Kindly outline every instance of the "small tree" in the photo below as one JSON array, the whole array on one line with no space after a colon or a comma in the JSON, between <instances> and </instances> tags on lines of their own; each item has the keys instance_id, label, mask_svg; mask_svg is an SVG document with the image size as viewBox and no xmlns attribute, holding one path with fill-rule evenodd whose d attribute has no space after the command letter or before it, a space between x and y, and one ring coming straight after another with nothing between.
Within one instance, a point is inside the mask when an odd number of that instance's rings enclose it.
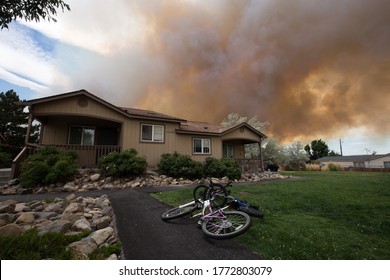
<instances>
[{"instance_id":1,"label":"small tree","mask_svg":"<svg viewBox=\"0 0 390 280\"><path fill-rule=\"evenodd\" d=\"M0 93L0 129L1 139L0 152L9 154L9 158L14 158L18 154L25 144L25 140L27 129L28 117L28 113L24 111L24 108L16 104L21 101L19 97L15 91L10 90L5 93L3 92ZM34 142L37 140L39 127L38 125L33 125L31 132L33 134L30 138L30 142Z\"/></svg>"},{"instance_id":2,"label":"small tree","mask_svg":"<svg viewBox=\"0 0 390 280\"><path fill-rule=\"evenodd\" d=\"M321 139L317 140L313 140L310 145L308 143L304 148L310 159L310 160L314 161L322 157L328 156L330 151L328 145Z\"/></svg>"}]
</instances>

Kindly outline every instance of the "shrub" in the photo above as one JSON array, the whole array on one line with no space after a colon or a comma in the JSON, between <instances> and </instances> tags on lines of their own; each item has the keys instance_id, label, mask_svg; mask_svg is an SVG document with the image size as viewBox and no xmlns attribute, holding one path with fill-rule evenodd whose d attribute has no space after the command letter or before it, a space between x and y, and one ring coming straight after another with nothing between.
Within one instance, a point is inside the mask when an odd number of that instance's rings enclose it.
<instances>
[{"instance_id":1,"label":"shrub","mask_svg":"<svg viewBox=\"0 0 390 280\"><path fill-rule=\"evenodd\" d=\"M328 163L327 166L330 172L331 171L342 171L343 169L341 165L340 164L336 164L331 162L332 163Z\"/></svg>"},{"instance_id":2,"label":"shrub","mask_svg":"<svg viewBox=\"0 0 390 280\"><path fill-rule=\"evenodd\" d=\"M12 158L11 159L11 154L4 152L0 152L0 168L4 168L9 167L11 166Z\"/></svg>"},{"instance_id":3,"label":"shrub","mask_svg":"<svg viewBox=\"0 0 390 280\"><path fill-rule=\"evenodd\" d=\"M65 181L74 175L78 166L76 161L77 157L76 152L63 151L55 147L51 147L47 146L40 149L35 154L31 155L22 163L21 176L21 187L27 188L42 184L47 184Z\"/></svg>"},{"instance_id":4,"label":"shrub","mask_svg":"<svg viewBox=\"0 0 390 280\"><path fill-rule=\"evenodd\" d=\"M189 179L198 179L204 176L211 177L217 177L219 178L227 176L232 180L241 178L241 172L236 162L232 159L228 158L224 158L219 160L211 157L206 158L204 164L193 160L189 155L182 155L176 152L172 154L163 154L158 164L158 168L160 173L171 177L179 178L181 177Z\"/></svg>"},{"instance_id":5,"label":"shrub","mask_svg":"<svg viewBox=\"0 0 390 280\"><path fill-rule=\"evenodd\" d=\"M157 166L160 173L168 176L173 177L179 178L180 177L190 179L195 179L203 177L203 167L202 163L192 160L190 156L186 155L182 155L176 152L172 154L166 153L162 155L160 161Z\"/></svg>"},{"instance_id":6,"label":"shrub","mask_svg":"<svg viewBox=\"0 0 390 280\"><path fill-rule=\"evenodd\" d=\"M145 173L146 169L148 165L146 159L142 157L138 156L138 152L134 149L130 149L122 152L113 152L99 159L98 166L99 164L99 168L103 174L109 176L118 177L137 176Z\"/></svg>"},{"instance_id":7,"label":"shrub","mask_svg":"<svg viewBox=\"0 0 390 280\"><path fill-rule=\"evenodd\" d=\"M210 157L205 160L204 167L204 175L208 177L215 177L219 178L227 176L230 180L240 179L241 177L241 172L239 167L235 160L230 158L223 158L219 160L211 157Z\"/></svg>"},{"instance_id":8,"label":"shrub","mask_svg":"<svg viewBox=\"0 0 390 280\"><path fill-rule=\"evenodd\" d=\"M321 166L317 164L307 164L306 167L306 171L321 171Z\"/></svg>"}]
</instances>

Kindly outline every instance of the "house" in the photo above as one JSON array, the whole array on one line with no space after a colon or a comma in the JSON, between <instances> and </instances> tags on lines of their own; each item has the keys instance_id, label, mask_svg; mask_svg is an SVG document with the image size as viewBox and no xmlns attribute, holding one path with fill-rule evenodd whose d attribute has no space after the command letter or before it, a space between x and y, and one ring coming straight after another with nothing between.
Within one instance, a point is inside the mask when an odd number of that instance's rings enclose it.
<instances>
[{"instance_id":1,"label":"house","mask_svg":"<svg viewBox=\"0 0 390 280\"><path fill-rule=\"evenodd\" d=\"M338 164L345 168L366 168L377 169L390 168L390 152L389 154L373 155L363 155L341 156L331 156L323 157L317 160L322 164L325 164L333 162Z\"/></svg>"},{"instance_id":2,"label":"house","mask_svg":"<svg viewBox=\"0 0 390 280\"><path fill-rule=\"evenodd\" d=\"M68 150L77 151L80 165L87 168L96 167L99 158L113 151L121 151L132 148L136 149L140 155L145 157L150 167L155 168L160 159L162 154L176 152L190 155L193 160L203 161L208 157L220 158L225 157L234 158L243 168L250 163L254 163L258 169L263 169L262 155L259 159L245 159L244 145L254 143L261 145L266 136L248 124L244 123L229 127L187 120L147 110L118 107L84 90L79 90L72 92L22 102L18 105L29 107L29 121L26 138L26 146L13 163L13 177L17 176L19 163L33 150L43 145L56 146ZM41 122L41 132L38 146L28 142L31 125L34 120Z\"/></svg>"}]
</instances>

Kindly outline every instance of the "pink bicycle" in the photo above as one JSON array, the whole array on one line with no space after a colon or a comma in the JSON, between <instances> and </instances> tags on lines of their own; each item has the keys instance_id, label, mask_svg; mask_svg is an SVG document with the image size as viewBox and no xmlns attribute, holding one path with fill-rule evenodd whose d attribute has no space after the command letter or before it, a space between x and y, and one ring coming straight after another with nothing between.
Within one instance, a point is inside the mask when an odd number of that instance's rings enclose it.
<instances>
[{"instance_id":1,"label":"pink bicycle","mask_svg":"<svg viewBox=\"0 0 390 280\"><path fill-rule=\"evenodd\" d=\"M230 206L227 206L222 208L214 209L211 202L212 199L202 201L202 199L198 199L193 201L168 210L162 214L161 218L165 221L171 220L191 213L191 218L199 218L198 223L201 227L204 234L209 237L219 239L223 239L235 237L245 232L250 228L251 222L249 215L243 212L235 211L223 211ZM196 211L201 209L201 211L195 214Z\"/></svg>"}]
</instances>

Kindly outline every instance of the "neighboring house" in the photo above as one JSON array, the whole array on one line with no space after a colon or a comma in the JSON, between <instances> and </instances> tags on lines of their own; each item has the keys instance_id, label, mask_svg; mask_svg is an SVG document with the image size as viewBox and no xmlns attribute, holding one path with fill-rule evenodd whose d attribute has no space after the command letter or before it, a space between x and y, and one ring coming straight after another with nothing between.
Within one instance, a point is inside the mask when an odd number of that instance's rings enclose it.
<instances>
[{"instance_id":1,"label":"neighboring house","mask_svg":"<svg viewBox=\"0 0 390 280\"><path fill-rule=\"evenodd\" d=\"M338 164L345 168L374 168L372 169L379 168L390 168L390 152L389 154L375 155L365 155L343 156L333 156L323 157L317 160L322 164L325 164L333 162Z\"/></svg>"},{"instance_id":2,"label":"neighboring house","mask_svg":"<svg viewBox=\"0 0 390 280\"><path fill-rule=\"evenodd\" d=\"M41 124L41 129L39 145L50 145L76 151L79 156L79 162L82 167L96 167L100 157L113 151L121 151L132 148L136 149L140 155L145 157L150 167L155 168L163 153L171 153L176 152L190 155L193 160L203 161L208 157L220 158L229 157L236 159L242 166L250 161L245 158L244 145L254 143L261 145L266 136L248 124L244 123L230 127L223 127L206 123L190 121L151 111L118 107L84 90L80 90L49 97L20 102L20 106L29 106L29 119L28 136L33 120L38 120ZM26 147L13 162L13 177L18 175L18 164L37 146L26 142ZM256 159L258 168L263 169L262 155L260 159Z\"/></svg>"}]
</instances>

